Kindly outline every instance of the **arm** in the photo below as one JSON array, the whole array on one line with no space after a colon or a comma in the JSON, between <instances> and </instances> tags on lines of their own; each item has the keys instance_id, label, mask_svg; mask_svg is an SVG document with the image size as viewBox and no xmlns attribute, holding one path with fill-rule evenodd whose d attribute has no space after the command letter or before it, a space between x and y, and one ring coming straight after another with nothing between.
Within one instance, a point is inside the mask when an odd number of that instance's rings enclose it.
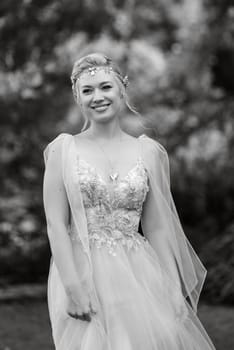
<instances>
[{"instance_id":1,"label":"arm","mask_svg":"<svg viewBox=\"0 0 234 350\"><path fill-rule=\"evenodd\" d=\"M149 190L143 205L141 220L141 222L143 233L148 240L155 253L163 272L163 276L165 296L172 304L175 311L175 316L182 320L185 317L186 311L182 289L182 282L178 265L179 257L175 235L171 210L170 199L170 191L169 164L165 149L162 157L162 154L155 153L154 156L156 160L155 167L155 171L151 174L149 184Z\"/></svg>"},{"instance_id":2,"label":"arm","mask_svg":"<svg viewBox=\"0 0 234 350\"><path fill-rule=\"evenodd\" d=\"M143 208L141 221L143 233L148 238L169 281L177 287L178 295L182 292L184 297L189 299L194 310L197 311L197 305L206 274L206 270L190 244L183 230L172 195L170 188L170 176L169 161L167 152L163 146L158 142L144 135L142 138L145 165L148 173L150 190L147 195Z\"/></svg>"},{"instance_id":3,"label":"arm","mask_svg":"<svg viewBox=\"0 0 234 350\"><path fill-rule=\"evenodd\" d=\"M146 156L147 163L151 165L148 169L149 181L149 190L143 205L141 220L143 232L157 255L162 266L161 266L167 273L169 278L175 281L180 285L179 272L176 263L176 258L175 254L177 242L176 242L172 215L172 207L171 209L172 200L170 186L170 171L168 155L164 147L157 142L150 139L150 143L148 145Z\"/></svg>"},{"instance_id":4,"label":"arm","mask_svg":"<svg viewBox=\"0 0 234 350\"><path fill-rule=\"evenodd\" d=\"M67 304L66 309L68 314L72 317L87 321L91 321L90 313L96 313L96 306L92 294L87 289L85 280L81 281L78 275L75 263L71 241L68 232L70 210L62 175L62 141L62 137L51 144L49 150L49 155L45 157L46 163L46 168L44 176L43 191L43 196L44 206L47 224L47 231L51 249L55 264L57 268L67 296Z\"/></svg>"},{"instance_id":5,"label":"arm","mask_svg":"<svg viewBox=\"0 0 234 350\"><path fill-rule=\"evenodd\" d=\"M69 215L69 206L62 178L62 169L61 164L62 144L61 140L56 141L50 147L50 151L46 166L44 177L43 192L43 196L44 206L47 224L47 232L54 261L57 267L66 292L69 293L71 286L79 284L78 278L74 264L72 248L70 239L68 235Z\"/></svg>"},{"instance_id":6,"label":"arm","mask_svg":"<svg viewBox=\"0 0 234 350\"><path fill-rule=\"evenodd\" d=\"M141 223L143 232L145 236L156 253L157 257L160 261L161 267L167 274L167 275L171 281L176 281L180 285L178 282L179 280L179 273L176 265L176 261L173 250L171 249L171 245L169 232L168 225L164 223L168 223L169 217L165 222L164 217L161 213L162 208L158 208L157 206L160 206L160 202L158 203L155 202L154 192L151 183L149 183L149 190L143 205L143 209L141 219Z\"/></svg>"}]
</instances>

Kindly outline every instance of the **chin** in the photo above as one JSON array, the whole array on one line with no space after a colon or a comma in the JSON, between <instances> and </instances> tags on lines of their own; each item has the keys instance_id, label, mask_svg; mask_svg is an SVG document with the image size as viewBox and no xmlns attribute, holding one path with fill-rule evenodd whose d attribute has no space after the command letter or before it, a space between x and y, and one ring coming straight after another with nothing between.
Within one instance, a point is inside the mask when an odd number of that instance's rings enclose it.
<instances>
[{"instance_id":1,"label":"chin","mask_svg":"<svg viewBox=\"0 0 234 350\"><path fill-rule=\"evenodd\" d=\"M105 115L104 113L103 115L95 116L93 119L94 121L99 122L107 122L113 120L113 119L117 118L117 114L107 114Z\"/></svg>"}]
</instances>

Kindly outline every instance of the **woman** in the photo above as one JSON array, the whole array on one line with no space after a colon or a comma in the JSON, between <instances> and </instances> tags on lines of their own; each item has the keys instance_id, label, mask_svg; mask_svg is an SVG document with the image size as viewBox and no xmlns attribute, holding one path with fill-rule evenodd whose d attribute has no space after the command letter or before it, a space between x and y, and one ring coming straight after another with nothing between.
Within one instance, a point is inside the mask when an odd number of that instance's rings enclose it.
<instances>
[{"instance_id":1,"label":"woman","mask_svg":"<svg viewBox=\"0 0 234 350\"><path fill-rule=\"evenodd\" d=\"M205 278L206 271L184 235L170 191L169 164L166 150L157 142L145 135L136 138L129 135L121 129L119 119L125 104L134 112L127 99L127 78L123 77L118 67L106 56L97 53L83 57L74 64L72 75L72 84L74 96L86 119L85 126L78 135L62 134L47 146L45 151L44 202L49 239L52 252L52 257L48 285L48 302L54 342L57 350L199 350L215 349L196 315L196 310L200 292ZM137 231L140 222L144 237Z\"/></svg>"}]
</instances>

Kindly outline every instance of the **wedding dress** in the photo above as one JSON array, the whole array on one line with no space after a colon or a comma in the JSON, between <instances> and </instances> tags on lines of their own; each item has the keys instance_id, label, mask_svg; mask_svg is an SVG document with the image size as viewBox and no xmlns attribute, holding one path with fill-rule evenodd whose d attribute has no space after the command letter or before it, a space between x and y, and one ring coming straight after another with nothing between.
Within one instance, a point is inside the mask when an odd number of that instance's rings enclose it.
<instances>
[{"instance_id":1,"label":"wedding dress","mask_svg":"<svg viewBox=\"0 0 234 350\"><path fill-rule=\"evenodd\" d=\"M111 189L95 168L79 155L79 150L73 136L68 134L61 134L49 144L44 153L46 163L49 157L51 144L61 143L63 179L71 211L71 219L69 233L79 276L88 278L99 308L90 323L72 318L66 314L66 294L57 269L52 256L48 284L48 303L54 343L57 350L212 350L214 346L196 315L196 310L200 292L205 278L206 271L184 235L170 191L169 163L166 150L158 142L142 134L138 139L141 151L137 161L125 176L118 181ZM140 221L144 236L138 232Z\"/></svg>"}]
</instances>

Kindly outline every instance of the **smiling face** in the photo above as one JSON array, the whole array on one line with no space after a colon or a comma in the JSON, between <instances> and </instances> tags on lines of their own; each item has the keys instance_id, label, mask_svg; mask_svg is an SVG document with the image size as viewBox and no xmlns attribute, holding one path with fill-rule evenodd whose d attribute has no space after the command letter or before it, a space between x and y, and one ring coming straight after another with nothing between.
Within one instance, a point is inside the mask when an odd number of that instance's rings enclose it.
<instances>
[{"instance_id":1,"label":"smiling face","mask_svg":"<svg viewBox=\"0 0 234 350\"><path fill-rule=\"evenodd\" d=\"M91 74L85 72L81 74L80 78L77 82L77 88L79 92L79 98L83 113L92 121L100 123L101 122L106 122L118 116L122 108L123 103L123 99L121 98L120 83L118 83L114 72L107 72L103 69L97 71L94 75L89 75Z\"/></svg>"}]
</instances>

